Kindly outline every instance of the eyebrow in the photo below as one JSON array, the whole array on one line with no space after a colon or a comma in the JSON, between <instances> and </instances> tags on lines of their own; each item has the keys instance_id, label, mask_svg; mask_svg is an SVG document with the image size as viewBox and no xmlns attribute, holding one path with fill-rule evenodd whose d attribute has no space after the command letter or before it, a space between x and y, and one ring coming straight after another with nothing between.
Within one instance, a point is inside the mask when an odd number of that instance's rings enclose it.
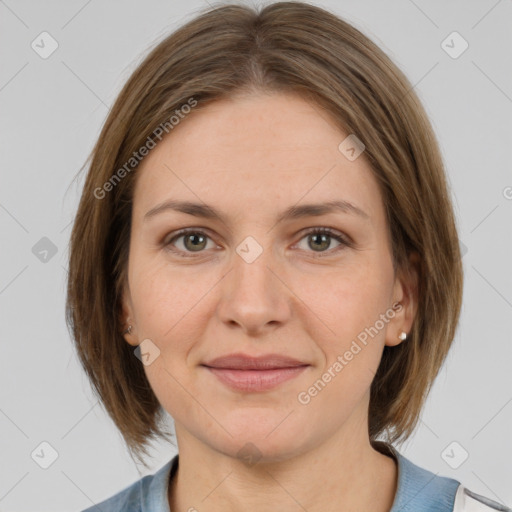
<instances>
[{"instance_id":1,"label":"eyebrow","mask_svg":"<svg viewBox=\"0 0 512 512\"><path fill-rule=\"evenodd\" d=\"M319 216L335 212L339 212L358 216L366 220L370 219L369 215L357 206L346 200L336 200L323 203L313 204L307 204L289 207L278 215L275 223L311 216ZM198 217L210 219L218 219L225 223L225 215L215 208L209 205L187 201L167 200L148 211L144 216L145 221L165 211L171 210L180 212Z\"/></svg>"}]
</instances>

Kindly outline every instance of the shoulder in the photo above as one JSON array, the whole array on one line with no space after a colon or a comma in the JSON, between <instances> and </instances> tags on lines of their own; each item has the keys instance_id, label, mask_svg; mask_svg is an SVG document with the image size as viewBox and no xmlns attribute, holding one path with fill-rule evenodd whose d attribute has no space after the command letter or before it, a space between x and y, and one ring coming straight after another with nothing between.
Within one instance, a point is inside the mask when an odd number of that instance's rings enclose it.
<instances>
[{"instance_id":1,"label":"shoulder","mask_svg":"<svg viewBox=\"0 0 512 512\"><path fill-rule=\"evenodd\" d=\"M169 479L172 471L177 467L178 457L177 455L155 473L143 477L109 498L82 511L83 512L97 512L98 509L104 512L170 512L167 496Z\"/></svg>"},{"instance_id":2,"label":"shoulder","mask_svg":"<svg viewBox=\"0 0 512 512\"><path fill-rule=\"evenodd\" d=\"M512 509L488 498L473 492L468 489L461 484L458 489L455 498L455 502L453 512L490 512L495 511L512 512Z\"/></svg>"},{"instance_id":3,"label":"shoulder","mask_svg":"<svg viewBox=\"0 0 512 512\"><path fill-rule=\"evenodd\" d=\"M397 491L391 512L452 512L456 493L460 484L457 480L437 474L431 472L415 464L410 460L398 452L395 452L398 465L398 482Z\"/></svg>"},{"instance_id":4,"label":"shoulder","mask_svg":"<svg viewBox=\"0 0 512 512\"><path fill-rule=\"evenodd\" d=\"M472 492L455 479L434 473L415 464L401 454L391 445L387 443L383 447L380 442L378 449L396 458L398 469L398 482L396 495L390 512L490 512L495 511L512 512L510 508L490 499Z\"/></svg>"}]
</instances>

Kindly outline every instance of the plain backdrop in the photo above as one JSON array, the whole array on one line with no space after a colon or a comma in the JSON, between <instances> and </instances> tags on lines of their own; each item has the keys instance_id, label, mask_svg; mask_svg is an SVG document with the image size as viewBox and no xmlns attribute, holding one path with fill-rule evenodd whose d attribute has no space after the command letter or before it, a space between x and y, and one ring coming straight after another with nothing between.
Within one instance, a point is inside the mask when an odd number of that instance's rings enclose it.
<instances>
[{"instance_id":1,"label":"plain backdrop","mask_svg":"<svg viewBox=\"0 0 512 512\"><path fill-rule=\"evenodd\" d=\"M167 443L155 444L149 472L133 463L114 425L95 398L80 367L64 322L64 308L69 235L83 180L72 181L91 150L112 103L127 78L152 45L207 6L204 0L170 1L54 1L0 0L0 155L0 246L0 511L79 511L116 493L144 475L156 471L176 453L175 447ZM334 0L314 3L340 15L378 43L408 76L432 120L445 159L464 255L465 287L462 314L454 345L428 399L416 434L400 447L401 452L417 464L437 474L456 478L475 492L512 506L512 445L512 342L510 331L512 324L512 179L510 150L512 141L512 1Z\"/></svg>"}]
</instances>

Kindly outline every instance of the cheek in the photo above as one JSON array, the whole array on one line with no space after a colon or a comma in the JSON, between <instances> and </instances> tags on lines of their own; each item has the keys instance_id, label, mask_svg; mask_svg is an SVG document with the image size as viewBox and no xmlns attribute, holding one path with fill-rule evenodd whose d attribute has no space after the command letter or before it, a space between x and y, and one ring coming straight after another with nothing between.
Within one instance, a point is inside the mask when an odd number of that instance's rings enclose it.
<instances>
[{"instance_id":1,"label":"cheek","mask_svg":"<svg viewBox=\"0 0 512 512\"><path fill-rule=\"evenodd\" d=\"M139 340L150 339L158 348L159 356L149 365L144 367L147 377L158 399L167 409L185 406L191 397L183 390L192 388L191 379L197 359L197 350L205 336L207 325L214 313L214 301L215 287L221 276L214 272L195 272L190 269L172 269L164 262L149 259L145 265L133 266L134 271L130 286Z\"/></svg>"},{"instance_id":2,"label":"cheek","mask_svg":"<svg viewBox=\"0 0 512 512\"><path fill-rule=\"evenodd\" d=\"M323 325L322 330L328 338L333 340L335 345L343 343L355 337L366 328L372 326L389 307L389 299L392 288L392 269L384 265L380 265L376 262L365 264L360 261L358 265L346 266L314 278L302 277L297 287L300 291L300 297L318 319L317 325Z\"/></svg>"},{"instance_id":3,"label":"cheek","mask_svg":"<svg viewBox=\"0 0 512 512\"><path fill-rule=\"evenodd\" d=\"M311 381L313 395L321 390L322 397L316 404L327 403L334 408L340 408L340 397L343 397L344 408L339 410L339 415L354 406L368 390L380 363L387 326L393 315L389 310L389 299L392 289L393 277L392 266L380 263L376 257L373 262L340 269L319 282L312 280L301 287L301 291L307 299L308 305L317 315L321 321L317 319L309 325L309 334L323 352L324 363ZM310 396L306 389L306 398ZM380 262L386 262L384 257Z\"/></svg>"},{"instance_id":4,"label":"cheek","mask_svg":"<svg viewBox=\"0 0 512 512\"><path fill-rule=\"evenodd\" d=\"M327 407L341 422L354 409L368 391L381 360L387 323L380 320L387 310L389 293L386 276L379 276L379 271L366 268L364 272L353 268L351 272L339 272L333 275L322 284L317 282L305 283L301 290L307 300L309 308L316 314L310 316L310 322L307 328L309 336L321 350L324 361L311 377L308 387L301 389L302 394L297 397L300 404L308 404L307 411L319 410L319 414ZM325 283L329 283L329 289L325 288Z\"/></svg>"},{"instance_id":5,"label":"cheek","mask_svg":"<svg viewBox=\"0 0 512 512\"><path fill-rule=\"evenodd\" d=\"M207 290L207 279L195 279L186 271L172 271L162 257L138 257L134 255L132 267L133 271L130 277L130 288L134 309L134 313L138 331L141 336L151 338L161 342L175 331L180 329L180 325L191 313L193 316L193 307Z\"/></svg>"}]
</instances>

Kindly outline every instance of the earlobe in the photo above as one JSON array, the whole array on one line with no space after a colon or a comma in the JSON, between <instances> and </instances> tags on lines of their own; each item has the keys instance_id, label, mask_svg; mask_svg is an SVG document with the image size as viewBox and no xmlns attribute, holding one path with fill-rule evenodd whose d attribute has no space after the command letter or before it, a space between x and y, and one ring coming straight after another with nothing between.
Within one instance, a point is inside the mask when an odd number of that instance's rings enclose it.
<instances>
[{"instance_id":1,"label":"earlobe","mask_svg":"<svg viewBox=\"0 0 512 512\"><path fill-rule=\"evenodd\" d=\"M134 334L132 325L128 323L130 319L128 317L126 323L126 328L122 333L124 338L127 342L128 343L133 346L137 346L138 344L137 340Z\"/></svg>"},{"instance_id":2,"label":"earlobe","mask_svg":"<svg viewBox=\"0 0 512 512\"><path fill-rule=\"evenodd\" d=\"M394 302L400 304L400 308L394 308L396 312L395 316L389 326L386 335L386 340L385 344L388 346L395 346L405 341L409 338L417 311L418 297L418 283L420 258L417 252L409 254L409 265L407 269L402 269L398 278L397 276L395 295L398 299Z\"/></svg>"},{"instance_id":3,"label":"earlobe","mask_svg":"<svg viewBox=\"0 0 512 512\"><path fill-rule=\"evenodd\" d=\"M133 346L138 346L138 341L134 331L135 331L133 323L131 319L132 313L131 302L125 287L123 289L120 315L119 320L120 332L123 336L126 342Z\"/></svg>"},{"instance_id":4,"label":"earlobe","mask_svg":"<svg viewBox=\"0 0 512 512\"><path fill-rule=\"evenodd\" d=\"M395 325L391 325L388 329L386 334L386 338L385 345L388 346L394 346L398 345L407 340L408 336L408 331L402 330L397 330Z\"/></svg>"}]
</instances>

